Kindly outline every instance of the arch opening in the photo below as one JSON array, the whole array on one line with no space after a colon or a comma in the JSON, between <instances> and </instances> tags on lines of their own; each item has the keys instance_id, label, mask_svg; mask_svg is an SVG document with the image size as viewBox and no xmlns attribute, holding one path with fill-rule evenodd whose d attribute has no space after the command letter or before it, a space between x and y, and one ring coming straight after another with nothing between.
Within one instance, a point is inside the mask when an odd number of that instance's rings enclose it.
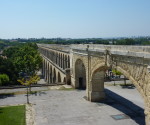
<instances>
[{"instance_id":1,"label":"arch opening","mask_svg":"<svg viewBox=\"0 0 150 125\"><path fill-rule=\"evenodd\" d=\"M43 58L42 70L42 78L44 78L45 74L45 60Z\"/></svg>"},{"instance_id":2,"label":"arch opening","mask_svg":"<svg viewBox=\"0 0 150 125\"><path fill-rule=\"evenodd\" d=\"M70 68L70 56L68 54L68 67L66 68Z\"/></svg>"},{"instance_id":3,"label":"arch opening","mask_svg":"<svg viewBox=\"0 0 150 125\"><path fill-rule=\"evenodd\" d=\"M50 83L53 83L52 76L52 66L50 66Z\"/></svg>"},{"instance_id":4,"label":"arch opening","mask_svg":"<svg viewBox=\"0 0 150 125\"><path fill-rule=\"evenodd\" d=\"M66 83L66 78L64 77L63 83Z\"/></svg>"},{"instance_id":5,"label":"arch opening","mask_svg":"<svg viewBox=\"0 0 150 125\"><path fill-rule=\"evenodd\" d=\"M134 76L134 72L132 75L130 74L131 70L124 70L122 67L118 66L116 67L113 68L115 69L111 69L116 71L117 72L113 74L113 83L111 84L115 84L112 86L115 86L117 84L116 88L120 88L121 89L121 93L116 92L112 89L113 90L108 90L105 92L110 94L108 95L111 97L113 97L109 95L112 93L112 95L115 95L115 99L119 97L119 98L125 102L127 103L119 103L122 105L128 107L128 109L135 113L134 117L132 116L132 112L131 114L127 114L130 117L137 123L142 125L142 124L144 125L146 121L146 115L144 113L146 109L146 104L144 94L139 87L138 82L135 78ZM137 115L137 113L139 117L140 116L138 119L136 119ZM125 96L127 95L122 93L127 93L128 96ZM118 72L120 72L119 76L118 78ZM124 113L126 114L126 112ZM135 73L136 75L136 72ZM117 87L118 86L120 87Z\"/></svg>"},{"instance_id":6,"label":"arch opening","mask_svg":"<svg viewBox=\"0 0 150 125\"><path fill-rule=\"evenodd\" d=\"M93 102L96 102L104 99L105 97L104 86L104 82L105 74L107 67L105 66L103 66L99 68L94 71L91 78L91 81L90 86L91 84L89 94L89 100Z\"/></svg>"},{"instance_id":7,"label":"arch opening","mask_svg":"<svg viewBox=\"0 0 150 125\"><path fill-rule=\"evenodd\" d=\"M59 84L61 81L61 77L59 71L58 73L58 80Z\"/></svg>"},{"instance_id":8,"label":"arch opening","mask_svg":"<svg viewBox=\"0 0 150 125\"><path fill-rule=\"evenodd\" d=\"M75 64L75 88L82 89L86 89L86 71L84 63L83 64L82 60L78 59Z\"/></svg>"},{"instance_id":9,"label":"arch opening","mask_svg":"<svg viewBox=\"0 0 150 125\"><path fill-rule=\"evenodd\" d=\"M106 84L105 88L104 89L105 76L107 68L108 67L100 67L100 68L94 71L92 75L91 80L89 94L89 100L93 102L98 102L101 100L102 100L107 96L106 102L107 104L107 100L112 100L116 102L111 106L113 107L127 115L138 124L145 124L145 119L144 112L143 107L144 109L144 101L140 96L140 95L138 96L138 94L134 88L138 89L138 87L136 87L136 83L135 83L133 78L129 74L128 72L119 67L116 70L122 73L122 78L127 78L130 80L135 87L126 86L126 82L125 84L124 79L122 79L122 83L121 81L118 81L118 84L114 89L114 80L111 80L110 83ZM131 97L126 96L126 89L129 96L130 96L131 93ZM139 97L137 100L132 98L136 98L135 97ZM132 96L135 92L136 96ZM120 107L119 109L119 104L122 107L121 109ZM131 90L135 90L131 92L128 91ZM139 92L142 96L143 96L141 92ZM118 106L118 107L114 106L116 105L114 104L118 105ZM135 113L134 117L132 113L134 113ZM140 118L136 119L136 117L138 117ZM125 108L128 107L128 110ZM118 79L118 75L116 78ZM117 85L117 80L116 83ZM128 112L133 112L131 113ZM121 86L118 86L119 85ZM128 89L130 90L127 90ZM137 115L138 113L138 116ZM140 117L139 116L140 114Z\"/></svg>"},{"instance_id":10,"label":"arch opening","mask_svg":"<svg viewBox=\"0 0 150 125\"><path fill-rule=\"evenodd\" d=\"M56 83L56 71L54 67L53 76L53 83Z\"/></svg>"},{"instance_id":11,"label":"arch opening","mask_svg":"<svg viewBox=\"0 0 150 125\"><path fill-rule=\"evenodd\" d=\"M47 73L48 71L47 75L48 74L47 82L49 85L50 81L50 64L48 62L48 68Z\"/></svg>"},{"instance_id":12,"label":"arch opening","mask_svg":"<svg viewBox=\"0 0 150 125\"><path fill-rule=\"evenodd\" d=\"M46 60L46 64L45 73L45 80L47 83L48 77L48 62Z\"/></svg>"}]
</instances>

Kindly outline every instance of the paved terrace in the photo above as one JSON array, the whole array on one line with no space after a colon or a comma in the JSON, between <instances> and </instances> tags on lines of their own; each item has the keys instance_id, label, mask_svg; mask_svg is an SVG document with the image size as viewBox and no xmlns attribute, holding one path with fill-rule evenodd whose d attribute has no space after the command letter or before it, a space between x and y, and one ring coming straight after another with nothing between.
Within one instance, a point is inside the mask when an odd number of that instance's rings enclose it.
<instances>
[{"instance_id":1,"label":"paved terrace","mask_svg":"<svg viewBox=\"0 0 150 125\"><path fill-rule=\"evenodd\" d=\"M51 54L50 50L54 51L53 57L56 58L54 61L58 59L60 61L56 61L58 65L64 68L63 64L65 64L66 59L64 59L64 53L67 51L70 62L70 74L62 76L64 74L60 75L58 70L58 75L64 78L64 80L66 76L70 82L71 80L71 85L76 88L79 88L82 84L82 87L86 87L86 91L87 95L86 96L89 101L98 101L104 98L105 98L105 93L103 85L104 85L104 74L106 70L110 67L119 71L123 73L136 87L139 92L142 96L144 100L145 104L145 108L146 124L149 125L150 123L150 99L149 101L150 95L150 47L148 46L124 46L108 45L84 44L62 45L47 45L41 44L38 46L44 50L40 52L42 53L46 53L47 55ZM50 64L48 60L43 61L45 62L46 67L43 67L44 71L47 71ZM54 71L54 75L51 76L53 76L57 75L57 73L55 73L55 67L53 67ZM58 82L60 77L56 77L56 78ZM46 72L47 75L50 72ZM72 79L70 80L69 79L70 77ZM51 49L46 49L49 48ZM96 77L99 76L101 77Z\"/></svg>"},{"instance_id":2,"label":"paved terrace","mask_svg":"<svg viewBox=\"0 0 150 125\"><path fill-rule=\"evenodd\" d=\"M30 95L29 97L34 109L35 113L34 125L111 125L143 125L145 124L144 119L144 112L143 108L144 106L143 101L141 97L135 88L125 88L123 89L119 86L110 86L106 85L105 87L106 94L107 92L107 97L106 101L97 103L92 103L88 101L84 98L85 96L85 91L81 90L69 90L71 91L63 90L56 90L61 86L51 88L55 90L48 90L51 89L49 87L33 88L34 92L35 90L40 91L36 94ZM7 105L13 105L22 104L26 103L26 95L22 94L23 95L1 96L0 97L0 106ZM13 92L19 91L23 91L23 89L17 89ZM5 90L6 93L12 92L12 90ZM0 90L0 94L4 92L4 90Z\"/></svg>"}]
</instances>

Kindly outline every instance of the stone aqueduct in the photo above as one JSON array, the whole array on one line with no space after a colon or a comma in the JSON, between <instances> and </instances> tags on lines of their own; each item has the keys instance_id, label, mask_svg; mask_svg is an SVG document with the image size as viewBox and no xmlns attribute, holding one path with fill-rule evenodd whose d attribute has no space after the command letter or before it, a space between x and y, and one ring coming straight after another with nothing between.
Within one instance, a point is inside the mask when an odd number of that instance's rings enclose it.
<instances>
[{"instance_id":1,"label":"stone aqueduct","mask_svg":"<svg viewBox=\"0 0 150 125\"><path fill-rule=\"evenodd\" d=\"M75 88L79 88L81 87L86 88L86 93L88 101L98 101L105 98L104 87L104 76L107 69L112 68L117 70L123 73L136 87L139 92L143 97L145 105L145 111L146 125L150 125L150 66L149 68L150 62L150 47L142 46L122 46L100 45L68 45L54 45L38 44L39 50L43 58L43 68L42 73L45 79L49 84L54 83L63 82L67 84L71 84Z\"/></svg>"}]
</instances>

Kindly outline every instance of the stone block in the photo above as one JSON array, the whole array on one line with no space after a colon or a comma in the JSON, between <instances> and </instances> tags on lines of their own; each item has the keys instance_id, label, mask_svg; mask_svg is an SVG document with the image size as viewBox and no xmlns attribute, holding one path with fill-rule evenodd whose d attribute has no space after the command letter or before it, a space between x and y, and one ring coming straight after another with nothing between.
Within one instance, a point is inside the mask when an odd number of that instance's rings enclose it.
<instances>
[{"instance_id":1,"label":"stone block","mask_svg":"<svg viewBox=\"0 0 150 125\"><path fill-rule=\"evenodd\" d=\"M89 94L89 98L90 100L88 101L94 102L98 102L105 99L105 95L104 91L96 92L91 92L90 90Z\"/></svg>"}]
</instances>

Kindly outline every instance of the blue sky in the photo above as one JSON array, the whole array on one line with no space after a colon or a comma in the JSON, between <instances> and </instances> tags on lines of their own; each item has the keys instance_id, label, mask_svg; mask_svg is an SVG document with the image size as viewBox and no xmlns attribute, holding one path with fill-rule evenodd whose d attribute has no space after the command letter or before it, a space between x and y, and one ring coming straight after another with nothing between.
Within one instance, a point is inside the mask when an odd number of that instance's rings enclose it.
<instances>
[{"instance_id":1,"label":"blue sky","mask_svg":"<svg viewBox=\"0 0 150 125\"><path fill-rule=\"evenodd\" d=\"M91 38L96 37L94 38L105 37L116 37L145 36L150 35L150 0L0 0L0 38L39 38L43 37L48 38L54 38L58 37L67 38Z\"/></svg>"}]
</instances>

